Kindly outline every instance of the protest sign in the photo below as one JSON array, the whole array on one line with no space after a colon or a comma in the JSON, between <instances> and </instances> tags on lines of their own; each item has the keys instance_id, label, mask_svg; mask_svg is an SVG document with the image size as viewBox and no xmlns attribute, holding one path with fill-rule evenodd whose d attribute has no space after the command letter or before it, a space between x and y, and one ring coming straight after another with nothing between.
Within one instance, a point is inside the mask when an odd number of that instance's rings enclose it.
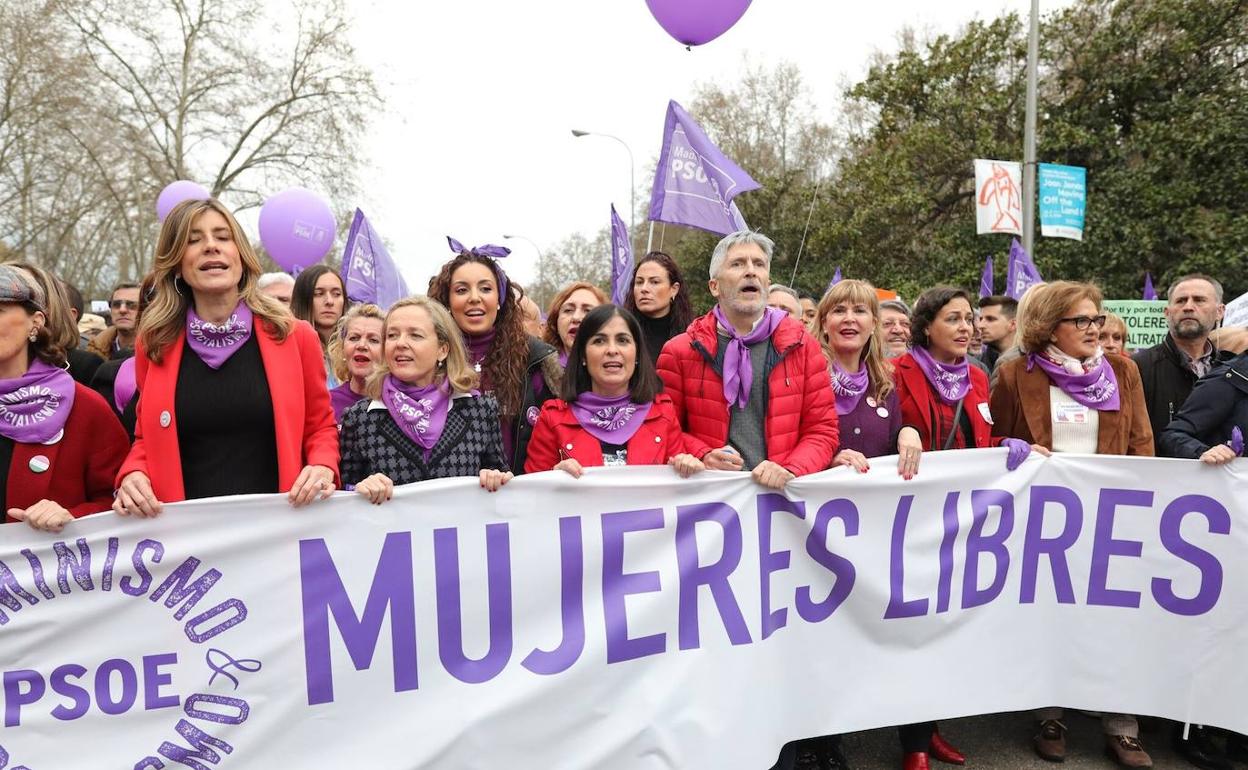
<instances>
[{"instance_id":1,"label":"protest sign","mask_svg":"<svg viewBox=\"0 0 1248 770\"><path fill-rule=\"evenodd\" d=\"M1086 168L1079 167L1042 163L1038 165L1039 208L1042 236L1082 240L1084 227L1086 203Z\"/></svg>"},{"instance_id":2,"label":"protest sign","mask_svg":"<svg viewBox=\"0 0 1248 770\"><path fill-rule=\"evenodd\" d=\"M866 475L842 468L790 482L784 494L758 487L746 473L706 472L684 481L667 467L591 468L579 480L557 471L517 478L491 496L472 477L404 486L382 507L345 492L305 509L292 509L280 495L169 504L154 521L103 514L75 521L59 536L16 524L0 528L0 628L5 650L0 766L59 770L293 767L443 768L448 767L765 768L788 739L882 726L1051 705L1160 716L1247 732L1248 526L1241 514L1248 462L1213 468L1193 461L1105 456L1033 456L1016 471L1005 472L1005 450L933 452L913 481L899 480L894 459L876 458Z\"/></svg>"},{"instance_id":3,"label":"protest sign","mask_svg":"<svg viewBox=\"0 0 1248 770\"><path fill-rule=\"evenodd\" d=\"M1248 326L1248 293L1245 293L1226 305L1223 326Z\"/></svg>"},{"instance_id":4,"label":"protest sign","mask_svg":"<svg viewBox=\"0 0 1248 770\"><path fill-rule=\"evenodd\" d=\"M977 234L1005 233L1022 235L1022 209L1021 196L1022 182L1021 163L986 159L976 159L974 163L976 192L976 214Z\"/></svg>"},{"instance_id":5,"label":"protest sign","mask_svg":"<svg viewBox=\"0 0 1248 770\"><path fill-rule=\"evenodd\" d=\"M1163 300L1105 300L1102 305L1105 312L1113 313L1123 318L1128 334L1127 347L1131 350L1146 348L1161 343L1168 331L1168 326L1164 311L1167 303Z\"/></svg>"}]
</instances>

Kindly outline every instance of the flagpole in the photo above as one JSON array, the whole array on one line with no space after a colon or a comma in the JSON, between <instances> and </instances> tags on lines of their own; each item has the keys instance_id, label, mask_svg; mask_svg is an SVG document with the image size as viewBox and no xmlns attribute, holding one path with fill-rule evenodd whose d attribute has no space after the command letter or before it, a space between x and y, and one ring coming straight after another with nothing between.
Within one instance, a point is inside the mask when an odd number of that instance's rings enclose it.
<instances>
[{"instance_id":1,"label":"flagpole","mask_svg":"<svg viewBox=\"0 0 1248 770\"><path fill-rule=\"evenodd\" d=\"M1034 254L1036 159L1036 129L1038 61L1039 15L1039 0L1031 0L1027 62L1023 181L1022 199L1023 231L1023 246L1026 252L1034 258Z\"/></svg>"},{"instance_id":2,"label":"flagpole","mask_svg":"<svg viewBox=\"0 0 1248 770\"><path fill-rule=\"evenodd\" d=\"M805 242L810 224L813 217L813 213L822 178L821 174L816 183L808 213L808 217L805 224L793 270L789 284L790 287L795 288L795 278L803 251Z\"/></svg>"},{"instance_id":3,"label":"flagpole","mask_svg":"<svg viewBox=\"0 0 1248 770\"><path fill-rule=\"evenodd\" d=\"M649 226L649 231L647 243L646 254L650 253L652 249L654 230L654 221L650 221Z\"/></svg>"}]
</instances>

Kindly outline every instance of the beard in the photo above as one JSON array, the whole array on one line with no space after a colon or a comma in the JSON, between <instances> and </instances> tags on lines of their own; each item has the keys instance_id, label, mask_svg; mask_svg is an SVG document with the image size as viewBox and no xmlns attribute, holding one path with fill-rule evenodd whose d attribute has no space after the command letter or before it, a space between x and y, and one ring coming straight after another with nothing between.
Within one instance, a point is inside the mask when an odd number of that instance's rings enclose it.
<instances>
[{"instance_id":1,"label":"beard","mask_svg":"<svg viewBox=\"0 0 1248 770\"><path fill-rule=\"evenodd\" d=\"M1212 330L1212 325L1207 326L1197 318L1185 318L1180 320L1170 329L1176 338L1187 340L1192 340L1207 336Z\"/></svg>"}]
</instances>

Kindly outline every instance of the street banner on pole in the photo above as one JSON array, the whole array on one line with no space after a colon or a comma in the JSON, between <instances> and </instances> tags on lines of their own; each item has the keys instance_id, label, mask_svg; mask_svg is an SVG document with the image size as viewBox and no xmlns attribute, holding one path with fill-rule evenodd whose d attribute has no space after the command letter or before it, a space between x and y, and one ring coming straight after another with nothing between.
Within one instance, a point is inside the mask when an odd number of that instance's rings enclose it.
<instances>
[{"instance_id":1,"label":"street banner on pole","mask_svg":"<svg viewBox=\"0 0 1248 770\"><path fill-rule=\"evenodd\" d=\"M1022 177L1021 165L1017 162L982 159L976 159L974 163L975 173L977 234L991 234L1002 233L1022 235L1022 206L1021 199Z\"/></svg>"},{"instance_id":2,"label":"street banner on pole","mask_svg":"<svg viewBox=\"0 0 1248 770\"><path fill-rule=\"evenodd\" d=\"M1047 237L1059 237L1082 241L1084 226L1086 202L1086 169L1082 167L1040 163L1038 167L1038 181L1040 204L1041 235Z\"/></svg>"},{"instance_id":3,"label":"street banner on pole","mask_svg":"<svg viewBox=\"0 0 1248 770\"><path fill-rule=\"evenodd\" d=\"M759 184L712 143L700 127L675 100L669 102L661 151L656 169L649 215L651 220L698 228L723 235L748 228L732 200L739 194L760 188Z\"/></svg>"}]
</instances>

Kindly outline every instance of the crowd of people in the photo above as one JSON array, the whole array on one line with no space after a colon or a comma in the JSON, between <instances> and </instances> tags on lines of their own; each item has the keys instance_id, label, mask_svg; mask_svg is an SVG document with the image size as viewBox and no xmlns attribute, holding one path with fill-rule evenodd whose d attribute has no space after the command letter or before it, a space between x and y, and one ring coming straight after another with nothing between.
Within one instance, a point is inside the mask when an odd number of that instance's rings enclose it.
<instances>
[{"instance_id":1,"label":"crowd of people","mask_svg":"<svg viewBox=\"0 0 1248 770\"><path fill-rule=\"evenodd\" d=\"M889 472L913 480L927 451L1003 447L1010 472L1034 451L1185 457L1220 465L1241 454L1248 417L1248 357L1219 350L1213 336L1223 314L1222 286L1209 275L1184 275L1168 291L1166 340L1130 355L1123 321L1103 312L1101 292L1094 284L1062 280L1031 287L1019 302L998 295L977 300L954 285L929 287L910 307L860 280L842 280L817 298L770 282L772 240L753 231L724 236L711 255L708 284L715 305L695 316L685 276L669 255L654 251L638 259L626 304L617 307L594 284L575 282L556 294L543 322L538 307L502 269L496 246L469 248L449 238L452 256L430 281L427 293L383 306L349 303L341 277L324 266L297 275L262 274L261 262L231 212L214 199L180 203L163 222L149 273L140 283L120 283L108 299L113 324L105 329L84 316L81 294L34 264L0 263L0 454L7 519L58 533L75 517L110 509L127 516L158 516L166 502L247 493L284 493L293 506L313 504L342 488L384 505L399 484L469 475L493 493L518 474L557 470L577 479L590 466L667 464L683 478L707 469L747 471L758 484L779 490L796 477L843 465L863 474L891 456ZM1243 737L1195 727L1174 737L1182 754L1198 767L1221 768L1248 755ZM931 722L899 727L904 770L966 761ZM1121 766L1151 767L1133 715L1103 714L1107 752ZM820 736L784 746L778 767L849 768L837 736ZM1048 761L1064 759L1066 730L1059 707L1036 713L1035 752Z\"/></svg>"}]
</instances>

